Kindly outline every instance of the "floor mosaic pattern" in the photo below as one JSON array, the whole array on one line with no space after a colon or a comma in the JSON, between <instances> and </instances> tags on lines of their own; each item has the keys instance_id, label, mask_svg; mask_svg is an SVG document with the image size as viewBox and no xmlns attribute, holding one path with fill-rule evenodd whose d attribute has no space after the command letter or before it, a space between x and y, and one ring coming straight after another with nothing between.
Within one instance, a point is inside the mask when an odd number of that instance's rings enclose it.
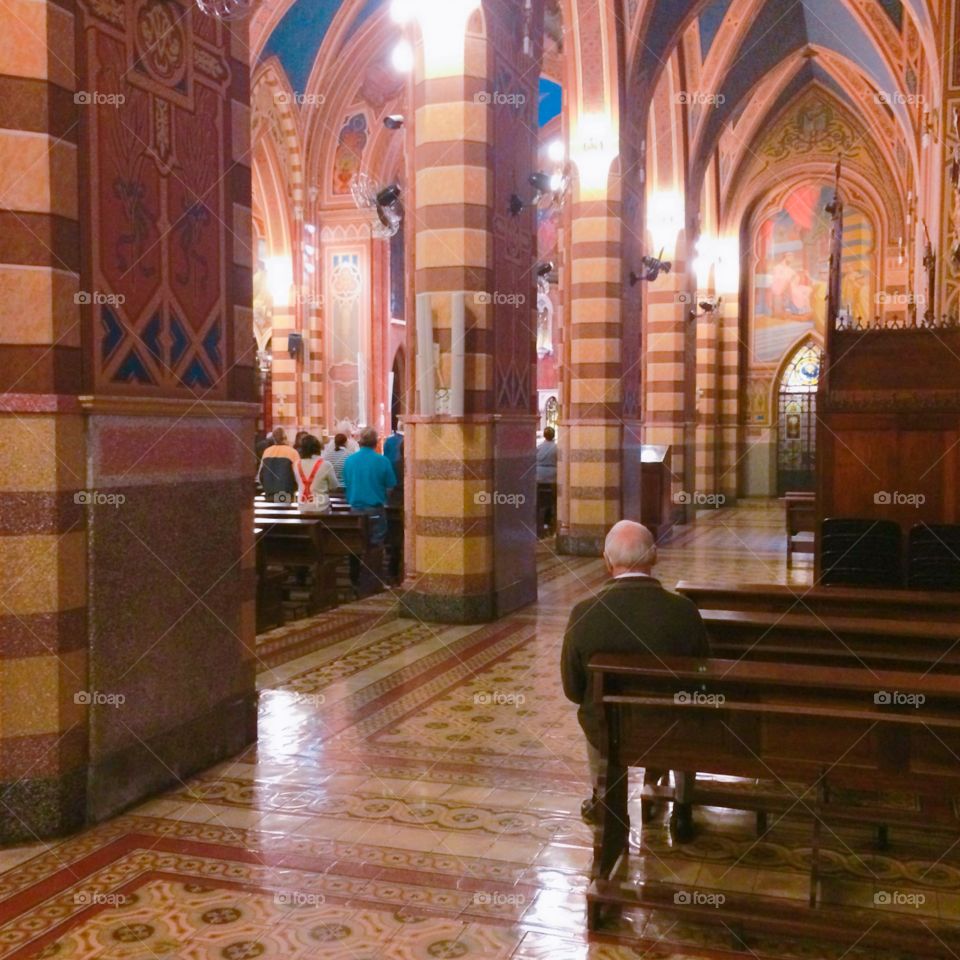
<instances>
[{"instance_id":1,"label":"floor mosaic pattern","mask_svg":"<svg viewBox=\"0 0 960 960\"><path fill-rule=\"evenodd\" d=\"M605 581L599 561L553 557L543 545L539 603L494 625L445 627L398 619L394 597L384 595L260 637L261 735L257 746L124 816L57 843L0 851L0 960L47 957L62 960L323 960L429 960L433 958L540 960L715 960L789 958L812 960L908 960L857 945L857 932L885 896L890 910L907 911L932 927L960 922L960 851L927 834L902 832L880 855L867 828L824 831L823 897L849 911L852 936L840 945L755 935L739 945L725 923L702 927L659 912L636 912L601 936L585 937L585 893L592 854L592 832L578 817L588 778L575 711L559 692L558 651L570 607ZM758 840L749 814L707 809L696 813L701 830L693 845L675 847L662 820L634 833L633 877L692 886L711 893L755 892L791 910L806 898L811 830L800 817L771 818L770 832ZM786 581L782 508L775 504L752 504L705 515L663 547L660 577L671 587L679 579ZM810 561L800 560L789 574L794 583L810 582Z\"/></svg>"}]
</instances>

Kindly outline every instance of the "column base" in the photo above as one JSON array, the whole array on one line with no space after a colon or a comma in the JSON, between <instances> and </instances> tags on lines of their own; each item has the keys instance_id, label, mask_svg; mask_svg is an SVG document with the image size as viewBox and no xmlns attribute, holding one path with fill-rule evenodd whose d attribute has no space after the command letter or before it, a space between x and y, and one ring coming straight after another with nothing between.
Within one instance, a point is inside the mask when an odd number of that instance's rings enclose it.
<instances>
[{"instance_id":1,"label":"column base","mask_svg":"<svg viewBox=\"0 0 960 960\"><path fill-rule=\"evenodd\" d=\"M454 624L471 624L491 622L498 618L495 597L492 593L469 595L447 595L426 593L408 589L400 597L400 617L430 622Z\"/></svg>"},{"instance_id":2,"label":"column base","mask_svg":"<svg viewBox=\"0 0 960 960\"><path fill-rule=\"evenodd\" d=\"M0 783L0 846L31 843L76 831L84 825L86 801L85 795L87 768L81 768L59 778L41 779L23 779L8 783Z\"/></svg>"},{"instance_id":3,"label":"column base","mask_svg":"<svg viewBox=\"0 0 960 960\"><path fill-rule=\"evenodd\" d=\"M257 701L255 693L217 704L214 709L144 743L137 743L107 755L89 768L89 790L87 800L87 816L91 822L100 822L123 811L148 797L178 784L190 776L237 755L257 738Z\"/></svg>"},{"instance_id":4,"label":"column base","mask_svg":"<svg viewBox=\"0 0 960 960\"><path fill-rule=\"evenodd\" d=\"M603 557L605 535L601 534L594 535L588 534L562 534L557 534L557 551L562 555L589 557Z\"/></svg>"}]
</instances>

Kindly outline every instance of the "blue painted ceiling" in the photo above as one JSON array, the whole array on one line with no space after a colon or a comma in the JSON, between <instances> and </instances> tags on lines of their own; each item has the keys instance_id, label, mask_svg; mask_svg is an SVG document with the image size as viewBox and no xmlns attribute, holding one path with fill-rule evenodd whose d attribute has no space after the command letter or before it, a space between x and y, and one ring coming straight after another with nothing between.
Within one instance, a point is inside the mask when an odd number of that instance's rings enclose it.
<instances>
[{"instance_id":1,"label":"blue painted ceiling","mask_svg":"<svg viewBox=\"0 0 960 960\"><path fill-rule=\"evenodd\" d=\"M701 51L701 59L705 60L711 48L732 0L712 0L702 11L699 18L699 27Z\"/></svg>"},{"instance_id":2,"label":"blue painted ceiling","mask_svg":"<svg viewBox=\"0 0 960 960\"><path fill-rule=\"evenodd\" d=\"M731 70L723 80L719 90L724 99L720 106L712 108L697 164L703 163L714 147L725 125L740 113L758 83L789 56L813 46L833 51L859 65L879 91L890 92L900 89L885 61L844 4L833 0L768 0L755 19L734 58ZM807 64L791 82L789 91L795 96L804 82L828 80L832 89L841 90L817 64ZM904 105L894 104L906 126L910 124ZM782 105L782 97L773 110Z\"/></svg>"},{"instance_id":3,"label":"blue painted ceiling","mask_svg":"<svg viewBox=\"0 0 960 960\"><path fill-rule=\"evenodd\" d=\"M342 0L295 0L272 33L263 51L261 60L276 55L287 74L294 92L304 92L322 43L335 17L343 5ZM351 24L347 35L352 36L372 14L384 4L387 0L367 0Z\"/></svg>"}]
</instances>

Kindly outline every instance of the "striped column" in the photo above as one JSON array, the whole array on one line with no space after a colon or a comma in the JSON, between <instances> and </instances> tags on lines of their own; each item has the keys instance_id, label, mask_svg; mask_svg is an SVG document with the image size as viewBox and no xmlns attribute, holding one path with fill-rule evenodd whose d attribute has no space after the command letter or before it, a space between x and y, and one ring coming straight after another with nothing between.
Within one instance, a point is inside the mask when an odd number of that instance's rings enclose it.
<instances>
[{"instance_id":1,"label":"striped column","mask_svg":"<svg viewBox=\"0 0 960 960\"><path fill-rule=\"evenodd\" d=\"M565 413L561 433L561 464L558 547L564 554L599 555L608 529L621 518L623 425L622 360L622 266L619 184L612 183L607 197L574 203L570 231L569 343L565 345Z\"/></svg>"},{"instance_id":2,"label":"striped column","mask_svg":"<svg viewBox=\"0 0 960 960\"><path fill-rule=\"evenodd\" d=\"M706 496L712 496L719 492L717 485L718 401L719 380L720 374L718 367L718 339L720 323L719 315L707 314L697 319L696 342L696 387L695 484L696 491Z\"/></svg>"},{"instance_id":3,"label":"striped column","mask_svg":"<svg viewBox=\"0 0 960 960\"><path fill-rule=\"evenodd\" d=\"M685 340L688 314L691 306L684 263L675 260L671 274L661 275L655 283L648 285L647 302L645 439L648 444L667 445L672 448L673 497L680 504L684 490L686 472L685 439Z\"/></svg>"},{"instance_id":4,"label":"striped column","mask_svg":"<svg viewBox=\"0 0 960 960\"><path fill-rule=\"evenodd\" d=\"M408 512L414 527L408 540L405 609L409 615L448 622L473 622L495 617L493 578L493 442L491 329L491 282L492 244L489 229L492 193L490 127L486 72L487 40L467 30L464 73L452 76L426 76L421 46L414 93L415 121L414 170L415 291L426 321L420 324L424 342L417 342L417 321L408 319L408 357L429 364L438 355L434 376L435 397L416 396L417 415L407 419L406 436ZM456 388L454 354L463 348L463 413L449 406L451 388ZM466 297L465 333L462 345L454 342L454 313L457 296Z\"/></svg>"},{"instance_id":5,"label":"striped column","mask_svg":"<svg viewBox=\"0 0 960 960\"><path fill-rule=\"evenodd\" d=\"M272 342L271 347L273 359L272 372L272 413L274 426L281 426L288 430L295 430L299 426L297 414L297 394L299 389L298 374L298 361L289 355L289 337L296 329L295 305L286 304L274 307Z\"/></svg>"},{"instance_id":6,"label":"striped column","mask_svg":"<svg viewBox=\"0 0 960 960\"><path fill-rule=\"evenodd\" d=\"M74 828L83 821L85 799L87 654L86 649L86 533L83 502L86 454L82 415L75 399L81 388L80 329L77 303L79 264L77 172L78 109L74 101L74 4L4 0L4 38L0 45L0 430L4 436L0 472L0 751L0 844L29 840Z\"/></svg>"},{"instance_id":7,"label":"striped column","mask_svg":"<svg viewBox=\"0 0 960 960\"><path fill-rule=\"evenodd\" d=\"M720 441L719 448L719 491L724 497L727 505L734 503L738 495L738 470L740 455L740 323L738 297L735 293L724 297L719 338L719 367L720 371L719 416Z\"/></svg>"}]
</instances>

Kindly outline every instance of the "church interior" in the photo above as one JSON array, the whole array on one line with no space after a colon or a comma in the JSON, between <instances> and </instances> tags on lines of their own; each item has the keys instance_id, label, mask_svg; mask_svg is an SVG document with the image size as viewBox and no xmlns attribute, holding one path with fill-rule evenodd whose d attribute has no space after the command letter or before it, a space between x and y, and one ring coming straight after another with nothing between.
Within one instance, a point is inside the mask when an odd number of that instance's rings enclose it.
<instances>
[{"instance_id":1,"label":"church interior","mask_svg":"<svg viewBox=\"0 0 960 960\"><path fill-rule=\"evenodd\" d=\"M0 44L0 960L628 960L910 960L960 955L960 0L0 0L9 29Z\"/></svg>"}]
</instances>

